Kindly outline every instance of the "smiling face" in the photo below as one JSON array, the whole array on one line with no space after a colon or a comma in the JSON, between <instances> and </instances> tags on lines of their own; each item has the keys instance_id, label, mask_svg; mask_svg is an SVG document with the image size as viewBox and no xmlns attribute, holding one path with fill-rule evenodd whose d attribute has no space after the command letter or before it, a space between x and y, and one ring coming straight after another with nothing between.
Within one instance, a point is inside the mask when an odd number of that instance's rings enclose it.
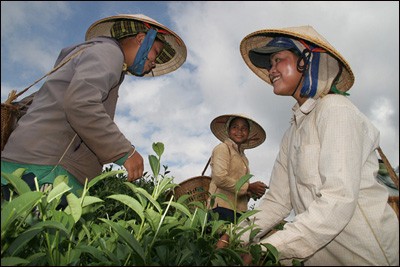
<instances>
[{"instance_id":1,"label":"smiling face","mask_svg":"<svg viewBox=\"0 0 400 267\"><path fill-rule=\"evenodd\" d=\"M302 78L302 74L297 69L297 63L298 57L292 52L288 50L284 50L271 55L270 60L271 64L271 68L269 71L269 76L274 89L274 93L277 95L290 96L294 93L297 87L301 87L301 83L299 84L300 79ZM300 94L300 89L295 92Z\"/></svg>"},{"instance_id":2,"label":"smiling face","mask_svg":"<svg viewBox=\"0 0 400 267\"><path fill-rule=\"evenodd\" d=\"M249 124L247 120L243 118L238 117L231 120L228 131L229 138L239 145L247 141L249 134L250 130L249 128Z\"/></svg>"}]
</instances>

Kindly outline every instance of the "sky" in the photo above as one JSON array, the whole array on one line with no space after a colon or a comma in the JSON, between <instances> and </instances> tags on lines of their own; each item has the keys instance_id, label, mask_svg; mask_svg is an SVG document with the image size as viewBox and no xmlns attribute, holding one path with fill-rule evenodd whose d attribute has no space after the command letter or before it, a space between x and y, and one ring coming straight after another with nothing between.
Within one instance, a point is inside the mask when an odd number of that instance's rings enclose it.
<instances>
[{"instance_id":1,"label":"sky","mask_svg":"<svg viewBox=\"0 0 400 267\"><path fill-rule=\"evenodd\" d=\"M355 76L355 82L349 93L349 98L372 122L380 132L381 148L393 167L399 166L399 2L395 1L313 1L309 2L273 1L81 1L50 2L29 1L1 1L1 102L5 101L11 89L22 90L51 70L60 50L65 47L84 41L86 31L93 22L106 17L121 14L145 14L171 29L181 37L187 46L187 60L178 70L162 76L149 78L128 76L121 86L115 120L120 129L142 155L145 161L145 171L151 172L148 162L148 155L153 154L152 145L155 141L164 143L165 150L160 163L167 166L176 183L189 178L201 175L213 149L220 142L210 131L210 122L219 115L236 113L244 114L258 122L266 130L267 140L255 149L246 150L253 181L260 180L268 184L281 139L289 124L295 102L293 98L274 95L271 86L259 78L246 66L239 52L239 46L242 39L249 34L262 29L310 25L328 40L350 64ZM22 96L26 96L38 90L41 82ZM210 175L209 166L204 175Z\"/></svg>"}]
</instances>

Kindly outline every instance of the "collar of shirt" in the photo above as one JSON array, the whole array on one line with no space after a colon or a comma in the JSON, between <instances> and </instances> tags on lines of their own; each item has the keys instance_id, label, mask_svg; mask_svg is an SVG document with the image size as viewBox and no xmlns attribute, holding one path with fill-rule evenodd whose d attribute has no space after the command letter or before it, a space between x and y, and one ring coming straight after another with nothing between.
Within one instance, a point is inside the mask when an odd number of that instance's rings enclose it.
<instances>
[{"instance_id":1,"label":"collar of shirt","mask_svg":"<svg viewBox=\"0 0 400 267\"><path fill-rule=\"evenodd\" d=\"M315 107L317 102L318 101L312 98L310 98L306 100L300 107L296 101L296 104L292 107L293 115L291 119L290 123L295 123L298 125L304 117L310 113Z\"/></svg>"},{"instance_id":2,"label":"collar of shirt","mask_svg":"<svg viewBox=\"0 0 400 267\"><path fill-rule=\"evenodd\" d=\"M228 138L226 140L226 143L234 148L240 155L244 155L244 151L242 148L240 152L238 146L232 139Z\"/></svg>"}]
</instances>

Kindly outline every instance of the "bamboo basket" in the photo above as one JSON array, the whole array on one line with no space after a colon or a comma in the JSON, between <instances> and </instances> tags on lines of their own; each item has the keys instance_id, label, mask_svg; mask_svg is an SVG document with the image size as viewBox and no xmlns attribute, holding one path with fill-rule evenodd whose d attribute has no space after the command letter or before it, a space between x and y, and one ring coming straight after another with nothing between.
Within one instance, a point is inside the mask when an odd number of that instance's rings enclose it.
<instances>
[{"instance_id":1,"label":"bamboo basket","mask_svg":"<svg viewBox=\"0 0 400 267\"><path fill-rule=\"evenodd\" d=\"M187 202L199 201L206 204L207 200L209 196L209 187L211 180L211 176L205 176L204 174L211 160L209 159L203 171L201 176L196 176L188 179L182 182L174 189L173 193L176 199L186 194L190 196L187 200Z\"/></svg>"},{"instance_id":2,"label":"bamboo basket","mask_svg":"<svg viewBox=\"0 0 400 267\"><path fill-rule=\"evenodd\" d=\"M1 151L3 151L5 144L6 144L11 133L14 129L16 125L18 119L19 113L19 106L12 103L16 98L19 95L17 95L15 90L12 90L9 95L8 99L3 103L1 103Z\"/></svg>"},{"instance_id":3,"label":"bamboo basket","mask_svg":"<svg viewBox=\"0 0 400 267\"><path fill-rule=\"evenodd\" d=\"M180 183L179 186L174 189L174 195L176 199L177 199L183 195L187 194L191 196L187 199L188 202L199 201L205 203L207 200L209 196L209 192L208 192L210 181L211 183L211 177L207 176L197 176L188 179Z\"/></svg>"}]
</instances>

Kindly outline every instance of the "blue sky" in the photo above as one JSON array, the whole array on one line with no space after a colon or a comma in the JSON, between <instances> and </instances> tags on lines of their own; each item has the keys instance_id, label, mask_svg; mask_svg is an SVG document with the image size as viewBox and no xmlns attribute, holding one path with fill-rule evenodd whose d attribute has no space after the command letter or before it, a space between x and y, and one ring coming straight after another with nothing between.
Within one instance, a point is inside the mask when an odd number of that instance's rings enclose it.
<instances>
[{"instance_id":1,"label":"blue sky","mask_svg":"<svg viewBox=\"0 0 400 267\"><path fill-rule=\"evenodd\" d=\"M163 142L166 148L161 162L168 167L177 182L200 175L214 147L220 142L211 134L209 123L217 116L230 113L242 113L254 118L266 131L268 137L262 145L246 152L250 162L250 170L257 180L268 182L273 163L278 152L280 140L289 123L294 99L274 95L271 87L256 76L245 64L239 53L239 44L245 36L255 31L266 28L311 25L321 34L346 58L353 70L356 80L349 97L381 132L381 147L394 167L399 165L399 3L394 1L295 2L287 1L224 2L216 1L121 1L15 2L1 1L1 99L3 103L11 89L21 90L50 70L61 48L83 41L87 28L94 22L105 17L120 14L144 14L169 27L183 39L188 49L187 59L182 67L170 74L153 78L143 78L127 77L121 87L116 120L121 130L136 147L146 161L145 169L149 171L147 156L153 153L151 146L153 142ZM27 93L36 91L39 87L34 86Z\"/></svg>"}]
</instances>

